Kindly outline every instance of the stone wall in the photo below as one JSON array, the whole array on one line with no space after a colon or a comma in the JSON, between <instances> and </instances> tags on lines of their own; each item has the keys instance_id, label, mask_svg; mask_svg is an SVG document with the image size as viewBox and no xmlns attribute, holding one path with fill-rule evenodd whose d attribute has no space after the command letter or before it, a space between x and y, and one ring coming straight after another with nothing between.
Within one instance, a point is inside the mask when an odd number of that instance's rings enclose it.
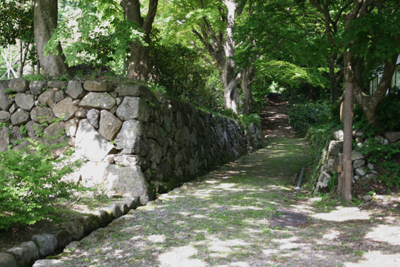
<instances>
[{"instance_id":1,"label":"stone wall","mask_svg":"<svg viewBox=\"0 0 400 267\"><path fill-rule=\"evenodd\" d=\"M339 153L343 153L343 130L337 130L333 135L327 146L324 150L322 156L322 162L314 190L314 194L321 192L329 192L329 182L334 174L338 173L339 159ZM360 180L371 179L375 179L379 174L372 163L368 161L368 157L353 149L351 158L353 167L353 184ZM400 146L400 132L388 132L381 136L375 136L374 139L385 145ZM353 138L357 145L358 146L363 146L366 141L363 137L363 132L359 130L353 130Z\"/></svg>"},{"instance_id":2,"label":"stone wall","mask_svg":"<svg viewBox=\"0 0 400 267\"><path fill-rule=\"evenodd\" d=\"M109 195L125 197L140 197L142 205L152 198L151 192L164 192L206 172L214 166L230 161L250 150L263 147L260 129L252 123L245 131L241 124L233 120L222 117L197 109L189 104L166 97L161 92L151 93L145 86L130 84L115 84L110 82L80 81L61 82L57 81L37 81L29 82L19 79L8 81L0 81L0 121L3 126L0 131L0 151L5 151L11 146L17 147L23 145L15 142L25 137L38 138L43 134L50 136L61 130L66 130L60 140L68 141L68 145L53 152L56 157L70 147L75 148L75 155L87 161L81 169L70 178L81 181L84 185L96 187Z\"/></svg>"}]
</instances>

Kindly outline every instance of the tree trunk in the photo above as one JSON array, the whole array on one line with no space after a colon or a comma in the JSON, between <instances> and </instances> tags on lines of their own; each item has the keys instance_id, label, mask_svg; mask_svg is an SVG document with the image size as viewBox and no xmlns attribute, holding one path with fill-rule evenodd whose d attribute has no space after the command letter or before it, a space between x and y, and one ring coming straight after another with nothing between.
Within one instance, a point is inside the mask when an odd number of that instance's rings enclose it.
<instances>
[{"instance_id":1,"label":"tree trunk","mask_svg":"<svg viewBox=\"0 0 400 267\"><path fill-rule=\"evenodd\" d=\"M150 63L149 50L149 46L144 46L138 41L136 41L131 43L131 53L130 60L127 73L127 79L133 79L139 81L144 82L148 81L151 68ZM144 39L145 43L150 44L150 33L152 29L152 24L157 10L158 0L150 0L149 3L148 13L144 21L140 11L140 4L139 0L123 0L120 4L124 9L126 16L127 20L133 22L144 31L145 35Z\"/></svg>"},{"instance_id":2,"label":"tree trunk","mask_svg":"<svg viewBox=\"0 0 400 267\"><path fill-rule=\"evenodd\" d=\"M336 62L338 57L337 53L333 53L330 57L326 57L328 64L329 72L330 84L331 104L335 103L338 99L339 93L339 84L340 82L343 78L343 72L338 73L335 73L335 69L337 66Z\"/></svg>"},{"instance_id":3,"label":"tree trunk","mask_svg":"<svg viewBox=\"0 0 400 267\"><path fill-rule=\"evenodd\" d=\"M252 109L254 101L253 95L250 82L251 77L253 73L253 68L251 67L247 67L243 72L243 74L241 80L241 86L243 93L243 114L248 115L252 112Z\"/></svg>"},{"instance_id":4,"label":"tree trunk","mask_svg":"<svg viewBox=\"0 0 400 267\"><path fill-rule=\"evenodd\" d=\"M352 134L353 114L352 110L353 102L353 92L354 84L346 81L345 86L344 112L344 128L343 151L343 170L341 174L340 181L340 186L338 189L338 196L348 202L352 200L351 190L352 184L352 180L353 172L351 156L352 152Z\"/></svg>"},{"instance_id":5,"label":"tree trunk","mask_svg":"<svg viewBox=\"0 0 400 267\"><path fill-rule=\"evenodd\" d=\"M391 85L391 81L396 67L396 62L398 55L394 55L389 62L385 63L383 73L381 78L376 92L372 95L368 95L362 91L363 86L362 82L357 80L356 86L354 88L354 97L356 102L362 109L366 117L369 124L378 125L378 119L376 115L376 109L379 104L384 98L388 89L389 89Z\"/></svg>"},{"instance_id":6,"label":"tree trunk","mask_svg":"<svg viewBox=\"0 0 400 267\"><path fill-rule=\"evenodd\" d=\"M235 64L233 59L234 53L234 43L233 34L235 22L235 16L238 5L235 0L232 1L224 0L222 2L226 7L228 12L227 17L227 26L226 30L224 46L225 56L225 60L224 69L222 73L222 79L224 87L224 92L225 108L229 109L230 107L237 114L237 92L236 87L239 82L240 74L235 77L235 72L234 68Z\"/></svg>"},{"instance_id":7,"label":"tree trunk","mask_svg":"<svg viewBox=\"0 0 400 267\"><path fill-rule=\"evenodd\" d=\"M44 48L46 44L52 36L57 26L58 12L58 0L35 0L34 7L34 31L35 41L37 49L38 55L41 65L47 74L55 78L59 78L63 75L68 74L68 67L65 62L65 58L62 54L61 44L58 44L57 51L58 49L58 56L51 53L45 54Z\"/></svg>"}]
</instances>

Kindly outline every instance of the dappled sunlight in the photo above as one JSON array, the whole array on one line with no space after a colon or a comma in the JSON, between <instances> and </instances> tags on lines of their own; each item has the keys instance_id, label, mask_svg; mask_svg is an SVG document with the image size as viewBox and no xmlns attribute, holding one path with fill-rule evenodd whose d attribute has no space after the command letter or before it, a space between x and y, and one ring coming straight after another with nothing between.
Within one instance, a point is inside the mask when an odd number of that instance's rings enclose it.
<instances>
[{"instance_id":1,"label":"dappled sunlight","mask_svg":"<svg viewBox=\"0 0 400 267\"><path fill-rule=\"evenodd\" d=\"M152 236L148 236L147 239L149 241L155 243L163 243L165 240L165 235L150 235Z\"/></svg>"},{"instance_id":2,"label":"dappled sunlight","mask_svg":"<svg viewBox=\"0 0 400 267\"><path fill-rule=\"evenodd\" d=\"M232 211L240 211L255 210L262 211L263 209L263 208L252 206L243 206L231 205L229 209Z\"/></svg>"},{"instance_id":3,"label":"dappled sunlight","mask_svg":"<svg viewBox=\"0 0 400 267\"><path fill-rule=\"evenodd\" d=\"M329 221L333 221L340 222L354 220L368 220L372 217L371 216L369 212L363 211L356 207L342 207L338 206L336 210L326 213L310 214L310 216L315 218Z\"/></svg>"},{"instance_id":4,"label":"dappled sunlight","mask_svg":"<svg viewBox=\"0 0 400 267\"><path fill-rule=\"evenodd\" d=\"M198 253L197 249L191 246L186 246L182 247L176 247L169 250L171 251L159 255L158 259L161 267L189 267L187 266L196 267L203 267L207 266L206 263L198 259L193 259L192 257L196 255Z\"/></svg>"},{"instance_id":5,"label":"dappled sunlight","mask_svg":"<svg viewBox=\"0 0 400 267\"><path fill-rule=\"evenodd\" d=\"M333 240L339 237L340 233L339 231L332 229L331 230L327 230L329 231L321 237L323 237L323 239L329 240ZM321 241L322 244L325 241Z\"/></svg>"},{"instance_id":6,"label":"dappled sunlight","mask_svg":"<svg viewBox=\"0 0 400 267\"><path fill-rule=\"evenodd\" d=\"M400 266L400 258L398 254L391 255L387 255L384 251L369 251L363 255L363 259L359 262L355 263L351 262L346 262L342 265L345 267L377 267L375 266L384 267L396 267Z\"/></svg>"},{"instance_id":7,"label":"dappled sunlight","mask_svg":"<svg viewBox=\"0 0 400 267\"><path fill-rule=\"evenodd\" d=\"M378 226L371 229L372 231L366 234L365 237L366 239L370 239L377 242L385 242L389 244L394 245L400 246L400 226L384 225L378 225ZM399 261L399 265L400 267L400 263Z\"/></svg>"}]
</instances>

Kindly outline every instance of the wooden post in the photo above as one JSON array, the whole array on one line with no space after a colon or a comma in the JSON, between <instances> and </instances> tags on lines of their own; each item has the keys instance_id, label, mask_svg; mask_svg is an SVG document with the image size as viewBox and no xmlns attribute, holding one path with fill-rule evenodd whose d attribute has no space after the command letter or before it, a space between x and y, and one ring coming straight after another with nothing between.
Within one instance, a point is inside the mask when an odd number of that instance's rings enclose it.
<instances>
[{"instance_id":1,"label":"wooden post","mask_svg":"<svg viewBox=\"0 0 400 267\"><path fill-rule=\"evenodd\" d=\"M352 162L351 158L352 150L352 134L353 114L352 110L353 102L353 93L354 83L345 83L345 89L344 112L344 131L343 154L343 171L341 177L340 187L339 192L339 197L345 199L348 203L352 198L351 194L352 178Z\"/></svg>"}]
</instances>

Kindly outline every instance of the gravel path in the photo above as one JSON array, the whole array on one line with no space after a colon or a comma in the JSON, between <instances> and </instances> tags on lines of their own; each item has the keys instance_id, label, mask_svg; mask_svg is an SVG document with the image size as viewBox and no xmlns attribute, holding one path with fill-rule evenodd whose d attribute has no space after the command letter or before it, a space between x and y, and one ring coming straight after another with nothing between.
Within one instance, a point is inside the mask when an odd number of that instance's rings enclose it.
<instances>
[{"instance_id":1,"label":"gravel path","mask_svg":"<svg viewBox=\"0 0 400 267\"><path fill-rule=\"evenodd\" d=\"M209 174L161 196L156 200L121 217L105 228L96 230L61 258L65 266L168 266L174 267L229 266L400 266L400 239L399 210L387 210L365 209L361 207L330 206L322 205L321 198L302 195L296 197L293 184L295 176L307 162L307 141L294 135L286 121L282 121L285 126L276 130L264 128L264 134L269 136L269 146L256 152L228 164ZM308 212L308 219L304 225L287 229L269 229L271 216L278 208L286 208L295 211ZM286 107L269 107L268 113L263 113L263 118L274 117L284 119L282 112ZM392 195L390 201L400 201L399 195Z\"/></svg>"}]
</instances>

